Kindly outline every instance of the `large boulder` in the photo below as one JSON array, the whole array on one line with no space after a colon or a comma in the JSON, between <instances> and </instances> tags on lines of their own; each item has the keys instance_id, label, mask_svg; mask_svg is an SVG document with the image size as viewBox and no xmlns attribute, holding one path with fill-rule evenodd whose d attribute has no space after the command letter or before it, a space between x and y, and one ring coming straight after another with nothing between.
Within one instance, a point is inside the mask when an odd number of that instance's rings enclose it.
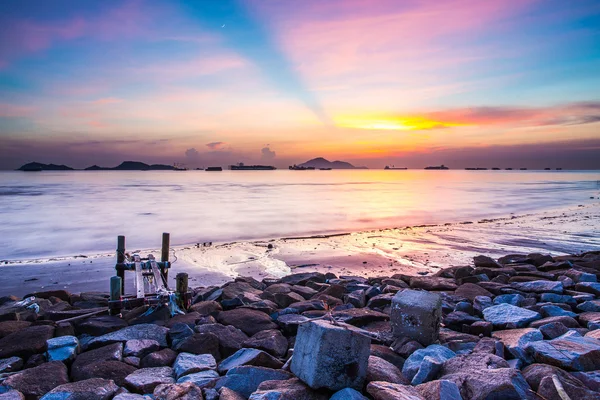
<instances>
[{"instance_id":1,"label":"large boulder","mask_svg":"<svg viewBox=\"0 0 600 400\"><path fill-rule=\"evenodd\" d=\"M512 283L511 286L515 289L523 292L544 293L553 293L562 294L564 289L563 285L564 284L560 281L534 280L536 281L520 282Z\"/></svg>"},{"instance_id":2,"label":"large boulder","mask_svg":"<svg viewBox=\"0 0 600 400\"><path fill-rule=\"evenodd\" d=\"M173 367L176 379L188 374L209 370L215 370L217 366L216 361L212 355L206 354L197 355L188 353L179 353Z\"/></svg>"},{"instance_id":3,"label":"large boulder","mask_svg":"<svg viewBox=\"0 0 600 400\"><path fill-rule=\"evenodd\" d=\"M525 362L529 362L531 361L527 354L526 349L530 342L543 340L543 336L540 330L532 328L522 328L520 329L513 329L497 331L493 332L492 337L500 340L508 351L516 358L518 358Z\"/></svg>"},{"instance_id":4,"label":"large boulder","mask_svg":"<svg viewBox=\"0 0 600 400\"><path fill-rule=\"evenodd\" d=\"M303 324L299 327L291 363L291 371L304 382L314 389L326 388L332 390L338 390L346 387L361 388L366 377L368 361L370 350L370 339L357 331L352 326L333 324L323 320L318 320Z\"/></svg>"},{"instance_id":5,"label":"large boulder","mask_svg":"<svg viewBox=\"0 0 600 400\"><path fill-rule=\"evenodd\" d=\"M438 339L441 316L441 297L437 294L422 291L418 291L406 289L396 294L392 300L391 323L394 337L407 337L417 341L424 345L428 345L435 342Z\"/></svg>"},{"instance_id":6,"label":"large boulder","mask_svg":"<svg viewBox=\"0 0 600 400\"><path fill-rule=\"evenodd\" d=\"M54 333L54 327L49 325L33 325L17 331L6 336L0 339L0 359L16 356L26 359L35 354L42 353L47 350L47 341L53 337Z\"/></svg>"},{"instance_id":7,"label":"large boulder","mask_svg":"<svg viewBox=\"0 0 600 400\"><path fill-rule=\"evenodd\" d=\"M21 330L30 326L31 322L27 321L11 320L5 321L0 321L0 339L10 334ZM593 310L584 310L587 311L595 311Z\"/></svg>"},{"instance_id":8,"label":"large boulder","mask_svg":"<svg viewBox=\"0 0 600 400\"><path fill-rule=\"evenodd\" d=\"M242 348L242 343L248 340L248 336L238 328L230 325L226 326L218 323L210 324L199 325L195 327L195 331L199 333L212 333L218 338L219 344L219 352L223 358L227 357L233 354L237 351Z\"/></svg>"},{"instance_id":9,"label":"large boulder","mask_svg":"<svg viewBox=\"0 0 600 400\"><path fill-rule=\"evenodd\" d=\"M494 399L511 400L534 399L532 392L527 382L519 370L511 368L499 368L497 369L465 369L461 372L457 372L449 375L444 375L439 379L448 380L455 383L459 389L464 400L483 400Z\"/></svg>"},{"instance_id":10,"label":"large boulder","mask_svg":"<svg viewBox=\"0 0 600 400\"><path fill-rule=\"evenodd\" d=\"M67 367L61 362L57 361L53 361L31 368L10 376L4 380L3 385L21 392L27 400L32 399L37 399L46 393L58 386L68 383Z\"/></svg>"},{"instance_id":11,"label":"large boulder","mask_svg":"<svg viewBox=\"0 0 600 400\"><path fill-rule=\"evenodd\" d=\"M78 334L87 334L93 336L99 336L114 332L124 328L127 326L127 322L120 318L115 316L110 316L102 316L92 317L76 324L76 330Z\"/></svg>"},{"instance_id":12,"label":"large boulder","mask_svg":"<svg viewBox=\"0 0 600 400\"><path fill-rule=\"evenodd\" d=\"M179 342L173 349L180 352L185 352L195 354L211 354L216 360L220 360L221 358L219 350L219 339L215 334L209 333L197 333Z\"/></svg>"},{"instance_id":13,"label":"large boulder","mask_svg":"<svg viewBox=\"0 0 600 400\"><path fill-rule=\"evenodd\" d=\"M85 380L93 378L101 378L115 381L120 386L125 385L125 378L132 373L137 370L137 368L124 362L111 360L113 361L97 361L72 369L71 375L75 381Z\"/></svg>"},{"instance_id":14,"label":"large boulder","mask_svg":"<svg viewBox=\"0 0 600 400\"><path fill-rule=\"evenodd\" d=\"M73 383L67 383L56 387L40 399L43 400L61 400L65 399L72 400L111 400L119 388L113 381L99 378L93 378L91 379L85 380Z\"/></svg>"},{"instance_id":15,"label":"large boulder","mask_svg":"<svg viewBox=\"0 0 600 400\"><path fill-rule=\"evenodd\" d=\"M154 324L139 324L137 325L129 326L114 332L109 333L95 338L88 342L88 348L94 348L117 342L125 342L136 339L144 339L155 340L162 347L168 347L167 339L168 329L164 327Z\"/></svg>"},{"instance_id":16,"label":"large boulder","mask_svg":"<svg viewBox=\"0 0 600 400\"><path fill-rule=\"evenodd\" d=\"M263 330L276 329L278 326L273 321L269 315L257 310L242 308L239 308L231 310L217 313L217 321L224 325L231 325L239 329L247 335L251 336Z\"/></svg>"},{"instance_id":17,"label":"large boulder","mask_svg":"<svg viewBox=\"0 0 600 400\"><path fill-rule=\"evenodd\" d=\"M483 315L485 320L493 323L494 327L499 329L512 328L519 328L527 326L530 323L541 318L540 314L536 312L508 304L505 303L489 307L483 310Z\"/></svg>"}]
</instances>

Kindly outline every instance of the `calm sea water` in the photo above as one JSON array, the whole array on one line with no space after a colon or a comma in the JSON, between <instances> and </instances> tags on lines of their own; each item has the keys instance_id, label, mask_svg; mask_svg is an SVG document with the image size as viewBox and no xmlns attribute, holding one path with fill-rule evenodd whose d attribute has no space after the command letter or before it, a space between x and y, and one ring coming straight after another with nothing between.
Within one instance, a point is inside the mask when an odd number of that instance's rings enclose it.
<instances>
[{"instance_id":1,"label":"calm sea water","mask_svg":"<svg viewBox=\"0 0 600 400\"><path fill-rule=\"evenodd\" d=\"M160 247L161 232L171 232L172 244L182 244L286 237L424 224L466 221L534 212L597 201L600 190L600 173L596 171L434 171L417 170L397 171L371 170L345 171L279 171L234 171L212 172L198 171L82 172L0 172L0 259L16 260L114 251L118 234L127 235L127 249Z\"/></svg>"}]
</instances>

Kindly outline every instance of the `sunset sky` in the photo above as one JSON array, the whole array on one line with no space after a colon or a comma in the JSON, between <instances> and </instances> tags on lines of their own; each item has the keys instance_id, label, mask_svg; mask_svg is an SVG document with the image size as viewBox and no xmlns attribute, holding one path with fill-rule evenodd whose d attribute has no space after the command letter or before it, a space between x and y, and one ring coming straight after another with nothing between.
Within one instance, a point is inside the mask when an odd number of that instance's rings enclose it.
<instances>
[{"instance_id":1,"label":"sunset sky","mask_svg":"<svg viewBox=\"0 0 600 400\"><path fill-rule=\"evenodd\" d=\"M113 166L124 160L185 164L190 167L228 164L236 162L273 164L282 167L320 156L375 168L391 164L416 168L441 163L452 166L600 168L600 2L596 0L420 0L293 0L113 1L1 1L0 6L0 169L13 169L28 161L63 163L79 168L91 165Z\"/></svg>"}]
</instances>

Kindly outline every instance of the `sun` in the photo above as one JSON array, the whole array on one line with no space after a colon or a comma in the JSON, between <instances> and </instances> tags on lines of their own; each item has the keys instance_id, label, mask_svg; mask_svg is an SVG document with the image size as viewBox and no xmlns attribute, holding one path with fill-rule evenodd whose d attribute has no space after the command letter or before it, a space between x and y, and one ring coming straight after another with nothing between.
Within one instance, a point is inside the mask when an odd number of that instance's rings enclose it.
<instances>
[{"instance_id":1,"label":"sun","mask_svg":"<svg viewBox=\"0 0 600 400\"><path fill-rule=\"evenodd\" d=\"M464 125L459 123L444 121L439 121L417 116L411 117L376 117L366 116L362 117L354 116L345 116L336 118L337 126L357 129L378 130L395 130L402 131L425 130L444 128Z\"/></svg>"}]
</instances>

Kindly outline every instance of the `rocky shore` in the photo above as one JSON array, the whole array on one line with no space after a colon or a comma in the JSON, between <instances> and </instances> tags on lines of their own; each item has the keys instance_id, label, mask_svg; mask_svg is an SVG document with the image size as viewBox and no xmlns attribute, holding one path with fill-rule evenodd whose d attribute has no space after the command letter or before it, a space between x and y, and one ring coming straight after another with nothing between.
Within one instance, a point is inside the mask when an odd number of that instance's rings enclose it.
<instances>
[{"instance_id":1,"label":"rocky shore","mask_svg":"<svg viewBox=\"0 0 600 400\"><path fill-rule=\"evenodd\" d=\"M475 256L472 263L415 276L400 274L382 277L337 276L333 273L305 272L289 275L280 279L240 277L222 286L194 288L192 304L185 313L172 316L169 307L125 309L121 316L108 315L108 293L71 293L61 290L32 293L22 298L8 296L0 298L0 400L33 399L53 400L138 399L282 400L437 399L441 400L528 399L557 400L600 399L600 251L573 256L507 255L496 260L486 256Z\"/></svg>"}]
</instances>

